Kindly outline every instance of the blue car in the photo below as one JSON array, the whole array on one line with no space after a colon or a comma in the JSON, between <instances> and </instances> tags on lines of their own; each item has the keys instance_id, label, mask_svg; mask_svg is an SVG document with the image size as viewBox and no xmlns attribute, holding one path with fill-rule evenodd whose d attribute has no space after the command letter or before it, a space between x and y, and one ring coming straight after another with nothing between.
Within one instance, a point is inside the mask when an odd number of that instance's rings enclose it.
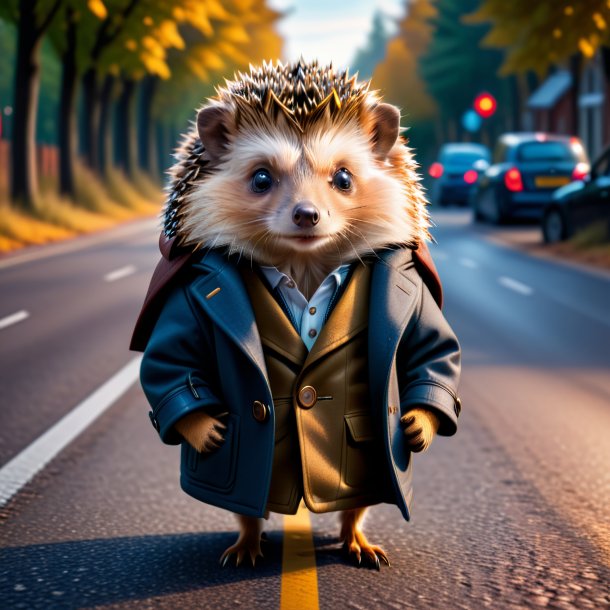
<instances>
[{"instance_id":1,"label":"blue car","mask_svg":"<svg viewBox=\"0 0 610 610\"><path fill-rule=\"evenodd\" d=\"M486 220L496 224L501 224L510 220L520 218L539 220L546 205L551 202L554 190L573 181L583 179L590 172L590 164L585 150L579 138L546 133L507 133L500 137L494 151L493 163L480 178L476 195L474 199L474 220Z\"/></svg>"},{"instance_id":2,"label":"blue car","mask_svg":"<svg viewBox=\"0 0 610 610\"><path fill-rule=\"evenodd\" d=\"M463 205L469 205L476 189L476 185L480 175L489 165L491 156L488 148L483 145L471 143L449 143L442 146L439 152L438 160L430 166L428 173L432 179L430 194L431 204L446 206L450 204Z\"/></svg>"}]
</instances>

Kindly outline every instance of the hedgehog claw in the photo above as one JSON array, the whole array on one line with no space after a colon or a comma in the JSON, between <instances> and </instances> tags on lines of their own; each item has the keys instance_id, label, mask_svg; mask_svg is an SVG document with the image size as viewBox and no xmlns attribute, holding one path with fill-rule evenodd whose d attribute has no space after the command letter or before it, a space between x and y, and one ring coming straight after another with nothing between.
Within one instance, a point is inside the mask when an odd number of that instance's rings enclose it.
<instances>
[{"instance_id":1,"label":"hedgehog claw","mask_svg":"<svg viewBox=\"0 0 610 610\"><path fill-rule=\"evenodd\" d=\"M224 551L220 558L220 562L223 568L226 566L230 557L235 554L235 563L236 567L241 565L246 557L250 558L253 567L258 556L263 557L260 546L261 540L261 531L260 520L249 517L239 516L241 530L238 538L236 542Z\"/></svg>"},{"instance_id":2,"label":"hedgehog claw","mask_svg":"<svg viewBox=\"0 0 610 610\"><path fill-rule=\"evenodd\" d=\"M343 524L341 534L343 541L343 547L348 557L353 563L359 567L366 566L370 568L374 568L379 572L381 569L381 560L389 567L390 563L384 550L377 546L369 543L360 528L360 522L363 515L363 511L346 511L343 515Z\"/></svg>"}]
</instances>

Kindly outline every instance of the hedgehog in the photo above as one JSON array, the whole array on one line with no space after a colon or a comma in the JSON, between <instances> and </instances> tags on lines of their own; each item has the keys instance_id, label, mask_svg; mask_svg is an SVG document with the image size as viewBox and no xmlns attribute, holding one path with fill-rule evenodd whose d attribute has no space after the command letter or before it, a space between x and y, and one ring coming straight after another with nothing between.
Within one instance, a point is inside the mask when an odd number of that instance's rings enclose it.
<instances>
[{"instance_id":1,"label":"hedgehog","mask_svg":"<svg viewBox=\"0 0 610 610\"><path fill-rule=\"evenodd\" d=\"M367 507L383 502L396 504L408 520L411 491L411 453L427 450L435 434L453 435L461 406L456 393L459 374L459 343L440 311L439 283L426 249L431 224L413 153L400 133L400 111L348 71L301 60L293 63L269 62L227 80L205 104L177 150L163 215L162 258L134 334L147 325L144 341L131 343L144 350L140 381L152 408L149 416L164 442L182 445L181 487L199 500L234 511L240 524L239 538L220 557L224 566L233 555L238 566L246 556L253 564L261 554L262 519L271 512L294 513L302 502L313 512L340 511L340 538L350 559L379 569L380 559L390 565L386 552L366 539L361 527Z\"/></svg>"}]
</instances>

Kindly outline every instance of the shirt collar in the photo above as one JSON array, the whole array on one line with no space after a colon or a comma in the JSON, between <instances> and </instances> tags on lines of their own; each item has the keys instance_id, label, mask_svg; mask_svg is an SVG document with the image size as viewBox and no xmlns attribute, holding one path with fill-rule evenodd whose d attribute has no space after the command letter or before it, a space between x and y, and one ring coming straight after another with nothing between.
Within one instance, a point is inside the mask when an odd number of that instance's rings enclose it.
<instances>
[{"instance_id":1,"label":"shirt collar","mask_svg":"<svg viewBox=\"0 0 610 610\"><path fill-rule=\"evenodd\" d=\"M276 289L280 284L282 282L288 283L294 281L288 275L280 271L276 267L270 266L260 266L261 270L272 289ZM348 274L351 265L347 263L338 267L329 274L324 280L325 283L331 276L335 281L337 288L341 286Z\"/></svg>"}]
</instances>

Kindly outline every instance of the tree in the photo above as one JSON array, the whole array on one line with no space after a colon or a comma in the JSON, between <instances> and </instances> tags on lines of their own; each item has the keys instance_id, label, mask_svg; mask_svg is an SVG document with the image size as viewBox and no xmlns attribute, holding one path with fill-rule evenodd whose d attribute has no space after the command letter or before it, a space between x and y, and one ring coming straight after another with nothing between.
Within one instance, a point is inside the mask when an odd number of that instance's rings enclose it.
<instances>
[{"instance_id":1,"label":"tree","mask_svg":"<svg viewBox=\"0 0 610 610\"><path fill-rule=\"evenodd\" d=\"M436 115L437 109L434 102L426 92L419 71L418 60L428 47L432 34L432 28L429 22L436 15L436 11L428 0L414 0L405 4L406 14L399 22L397 35L389 41L384 60L378 64L373 74L373 84L381 89L386 100L402 107L406 112L410 122L428 120Z\"/></svg>"},{"instance_id":2,"label":"tree","mask_svg":"<svg viewBox=\"0 0 610 610\"><path fill-rule=\"evenodd\" d=\"M405 13L398 23L398 32L388 43L384 59L377 66L373 74L372 85L380 89L386 101L399 106L402 110L404 124L408 126L408 134L409 144L418 149L419 160L433 154L435 135L435 120L438 114L438 106L426 91L419 67L419 60L428 47L432 34L432 28L430 21L437 13L430 0L405 0Z\"/></svg>"},{"instance_id":3,"label":"tree","mask_svg":"<svg viewBox=\"0 0 610 610\"><path fill-rule=\"evenodd\" d=\"M427 90L437 102L446 121L445 138L460 138L462 114L470 107L477 94L484 90L492 94L498 101L500 109L505 110L510 104L508 84L500 79L497 74L503 59L502 53L495 49L481 48L481 44L489 29L488 24L467 25L463 24L463 17L478 8L480 0L439 0L435 3L438 13L431 21L434 31L430 44L420 63L421 71L426 83Z\"/></svg>"},{"instance_id":4,"label":"tree","mask_svg":"<svg viewBox=\"0 0 610 610\"><path fill-rule=\"evenodd\" d=\"M140 0L126 0L116 6L112 6L111 17L107 14L91 39L93 44L88 55L88 65L82 77L83 97L83 107L84 107L82 128L83 144L87 164L93 169L99 169L99 144L98 135L101 105L100 100L100 61L105 50L114 43L123 30L130 17Z\"/></svg>"},{"instance_id":5,"label":"tree","mask_svg":"<svg viewBox=\"0 0 610 610\"><path fill-rule=\"evenodd\" d=\"M58 53L62 58L62 94L60 106L60 191L65 194L74 195L74 162L76 153L75 110L78 80L81 76L88 85L84 90L83 109L83 130L86 156L91 166L103 173L109 165L112 157L112 141L110 134L111 105L122 78L123 92L120 98L120 118L128 131L132 130L132 123L127 117L135 90L135 83L131 83L132 77L139 80L146 72L169 77L169 70L165 61L165 48L172 46L183 47L183 42L171 17L177 3L169 3L158 0L105 0L90 0L84 10L82 0L64 0L65 19L50 32ZM131 149L120 159L132 169L135 153ZM94 90L98 93L91 98Z\"/></svg>"},{"instance_id":6,"label":"tree","mask_svg":"<svg viewBox=\"0 0 610 610\"><path fill-rule=\"evenodd\" d=\"M281 56L283 41L274 27L283 14L267 6L266 0L224 2L225 12L214 16L210 21L210 32L206 37L192 28L181 28L186 45L183 53L173 49L168 53L168 62L172 75L171 80L159 80L155 89L155 96L146 98L146 103L152 104L149 115L155 126L149 124L145 135L152 140L159 138L158 163L162 169L170 163L170 152L177 142L181 129L194 119L195 111L207 97L214 96L214 84L223 77L230 77L233 72L248 67L249 63L258 64L264 59L276 59ZM140 117L144 113L140 106Z\"/></svg>"},{"instance_id":7,"label":"tree","mask_svg":"<svg viewBox=\"0 0 610 610\"><path fill-rule=\"evenodd\" d=\"M530 69L543 76L551 66L562 62L578 52L588 59L592 58L598 49L610 42L610 4L605 0L590 0L578 2L566 0L533 3L527 0L513 0L509 3L502 0L484 0L476 11L466 19L470 23L491 23L491 27L483 42L486 46L507 49L507 54L501 69L503 74L522 73Z\"/></svg>"},{"instance_id":8,"label":"tree","mask_svg":"<svg viewBox=\"0 0 610 610\"><path fill-rule=\"evenodd\" d=\"M351 72L358 71L360 78L365 79L371 78L378 63L382 61L386 54L386 49L390 36L385 22L386 18L381 11L377 10L373 17L372 28L365 46L357 51L355 56L351 63Z\"/></svg>"},{"instance_id":9,"label":"tree","mask_svg":"<svg viewBox=\"0 0 610 610\"><path fill-rule=\"evenodd\" d=\"M61 0L11 0L0 3L0 17L17 24L17 49L13 112L13 122L11 156L11 197L14 203L24 209L34 209L38 187L36 167L35 136L38 96L40 84L40 50L43 37L49 28L61 5Z\"/></svg>"}]
</instances>

